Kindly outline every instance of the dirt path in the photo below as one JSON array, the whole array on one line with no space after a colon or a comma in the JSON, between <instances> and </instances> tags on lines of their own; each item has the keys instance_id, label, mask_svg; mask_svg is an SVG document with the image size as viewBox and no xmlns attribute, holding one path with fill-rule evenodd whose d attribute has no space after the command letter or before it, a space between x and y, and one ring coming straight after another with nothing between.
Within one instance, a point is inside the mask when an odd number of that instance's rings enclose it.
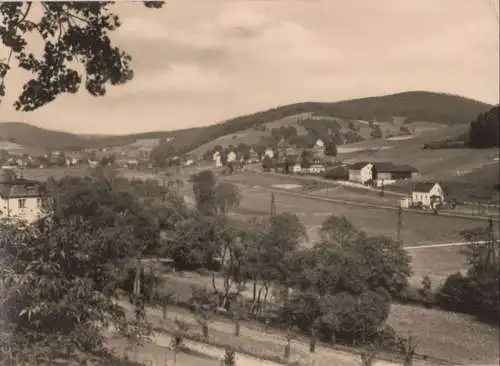
<instances>
[{"instance_id":1,"label":"dirt path","mask_svg":"<svg viewBox=\"0 0 500 366\"><path fill-rule=\"evenodd\" d=\"M301 340L294 340L292 343L292 360L299 360L306 363L303 365L328 366L334 365L343 366L351 366L360 365L360 356L355 354L318 345L314 354L309 353L309 344ZM240 338L252 340L256 340L271 348L278 349L283 349L286 343L285 339L282 335L275 331L266 332L255 327L250 327L242 322L240 330L241 331ZM199 342L186 341L186 345L200 352L216 357L222 357L223 352L220 348L209 346ZM174 307L168 307L168 316L170 319L179 318L191 325L197 325L195 318L186 310ZM209 326L211 330L221 332L227 334L234 334L234 325L228 321L218 319L210 322ZM239 360L238 365L246 366L269 365L277 365L276 363L259 360L249 356L239 355ZM148 319L154 324L160 324L162 321L162 315L160 309L148 309ZM373 364L377 366L395 366L399 364L391 362L379 360ZM169 337L165 335L157 335L154 342L169 342ZM119 304L128 309L132 309L130 304L123 302ZM414 366L423 366L427 364L416 361Z\"/></svg>"}]
</instances>

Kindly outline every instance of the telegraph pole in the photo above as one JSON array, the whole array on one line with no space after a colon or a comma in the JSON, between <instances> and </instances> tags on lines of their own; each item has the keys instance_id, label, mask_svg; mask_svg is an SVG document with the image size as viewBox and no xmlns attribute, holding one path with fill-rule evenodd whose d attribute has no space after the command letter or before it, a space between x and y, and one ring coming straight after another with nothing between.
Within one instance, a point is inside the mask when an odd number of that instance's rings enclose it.
<instances>
[{"instance_id":1,"label":"telegraph pole","mask_svg":"<svg viewBox=\"0 0 500 366\"><path fill-rule=\"evenodd\" d=\"M271 200L270 215L272 216L276 215L276 211L275 196L274 192L272 192L271 195Z\"/></svg>"},{"instance_id":2,"label":"telegraph pole","mask_svg":"<svg viewBox=\"0 0 500 366\"><path fill-rule=\"evenodd\" d=\"M398 208L397 221L397 241L400 242L401 242L401 237L402 223L403 225L402 218L403 211L401 205L401 203Z\"/></svg>"}]
</instances>

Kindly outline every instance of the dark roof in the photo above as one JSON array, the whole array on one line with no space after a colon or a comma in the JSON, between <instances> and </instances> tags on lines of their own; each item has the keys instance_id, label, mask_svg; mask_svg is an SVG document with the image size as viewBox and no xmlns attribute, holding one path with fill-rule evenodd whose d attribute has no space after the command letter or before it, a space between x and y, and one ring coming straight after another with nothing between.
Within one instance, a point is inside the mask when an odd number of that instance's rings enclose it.
<instances>
[{"instance_id":1,"label":"dark roof","mask_svg":"<svg viewBox=\"0 0 500 366\"><path fill-rule=\"evenodd\" d=\"M415 192L429 192L436 183L434 182L420 182L415 184L412 191Z\"/></svg>"},{"instance_id":2,"label":"dark roof","mask_svg":"<svg viewBox=\"0 0 500 366\"><path fill-rule=\"evenodd\" d=\"M390 162L374 162L374 167L377 172L415 172L419 171L415 168L411 166L407 165L397 165Z\"/></svg>"},{"instance_id":3,"label":"dark roof","mask_svg":"<svg viewBox=\"0 0 500 366\"><path fill-rule=\"evenodd\" d=\"M364 161L362 162L357 162L350 165L349 168L355 170L359 170L363 168L367 165L371 163L369 162Z\"/></svg>"},{"instance_id":4,"label":"dark roof","mask_svg":"<svg viewBox=\"0 0 500 366\"><path fill-rule=\"evenodd\" d=\"M0 196L5 199L10 198L40 197L40 184L38 181L23 179L16 179L9 182L0 184Z\"/></svg>"}]
</instances>

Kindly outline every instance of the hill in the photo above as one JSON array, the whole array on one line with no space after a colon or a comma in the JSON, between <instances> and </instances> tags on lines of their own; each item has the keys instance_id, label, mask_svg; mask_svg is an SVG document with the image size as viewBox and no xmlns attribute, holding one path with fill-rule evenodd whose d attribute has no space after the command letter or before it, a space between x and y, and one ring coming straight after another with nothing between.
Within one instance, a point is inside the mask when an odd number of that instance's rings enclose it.
<instances>
[{"instance_id":1,"label":"hill","mask_svg":"<svg viewBox=\"0 0 500 366\"><path fill-rule=\"evenodd\" d=\"M18 122L6 122L4 123L0 123L0 140L7 141L21 145L49 150L58 150L67 149L76 146L84 146L86 139L75 134L50 130L41 128L24 123Z\"/></svg>"},{"instance_id":2,"label":"hill","mask_svg":"<svg viewBox=\"0 0 500 366\"><path fill-rule=\"evenodd\" d=\"M287 105L231 119L215 125L174 131L158 131L118 136L86 136L44 129L23 123L14 122L0 123L0 140L15 142L22 145L47 149L79 149L89 147L117 146L129 144L137 139L175 137L176 147L180 153L185 153L215 139L268 123L303 114L315 117L334 117L347 120L382 121L388 121L395 117L404 117L417 121L425 121L448 125L465 124L475 119L479 113L484 112L492 107L488 104L455 95L417 91L390 95L333 102L306 102Z\"/></svg>"},{"instance_id":3,"label":"hill","mask_svg":"<svg viewBox=\"0 0 500 366\"><path fill-rule=\"evenodd\" d=\"M174 131L181 152L190 151L217 138L229 138L227 136L265 124L307 114L314 117L333 117L345 120L359 120L370 121L375 120L383 122L391 121L395 117L404 117L414 121L421 121L432 122L444 125L466 125L476 118L478 114L486 111L491 108L489 104L466 98L449 94L415 91L390 95L326 103L316 102L309 102L287 105L231 119L215 125L197 129Z\"/></svg>"}]
</instances>

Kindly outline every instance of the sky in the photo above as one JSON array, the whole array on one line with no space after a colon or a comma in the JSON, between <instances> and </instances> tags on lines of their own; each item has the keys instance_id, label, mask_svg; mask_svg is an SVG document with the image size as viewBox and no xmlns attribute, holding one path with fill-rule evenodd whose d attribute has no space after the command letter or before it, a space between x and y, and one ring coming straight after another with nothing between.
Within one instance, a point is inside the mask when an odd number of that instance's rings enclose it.
<instances>
[{"instance_id":1,"label":"sky","mask_svg":"<svg viewBox=\"0 0 500 366\"><path fill-rule=\"evenodd\" d=\"M110 88L104 97L91 97L83 88L78 94L61 96L55 101L33 112L16 112L12 104L27 76L13 70L6 81L7 95L0 107L0 121L21 121L45 128L85 134L118 134L177 129L214 124L233 117L300 101L332 101L388 94L411 90L424 90L456 94L494 104L499 103L499 53L498 4L493 0L169 0L162 9L149 9L137 3L127 2L113 6L122 19L122 27L111 36L115 43L132 55L135 78L127 84Z\"/></svg>"}]
</instances>

